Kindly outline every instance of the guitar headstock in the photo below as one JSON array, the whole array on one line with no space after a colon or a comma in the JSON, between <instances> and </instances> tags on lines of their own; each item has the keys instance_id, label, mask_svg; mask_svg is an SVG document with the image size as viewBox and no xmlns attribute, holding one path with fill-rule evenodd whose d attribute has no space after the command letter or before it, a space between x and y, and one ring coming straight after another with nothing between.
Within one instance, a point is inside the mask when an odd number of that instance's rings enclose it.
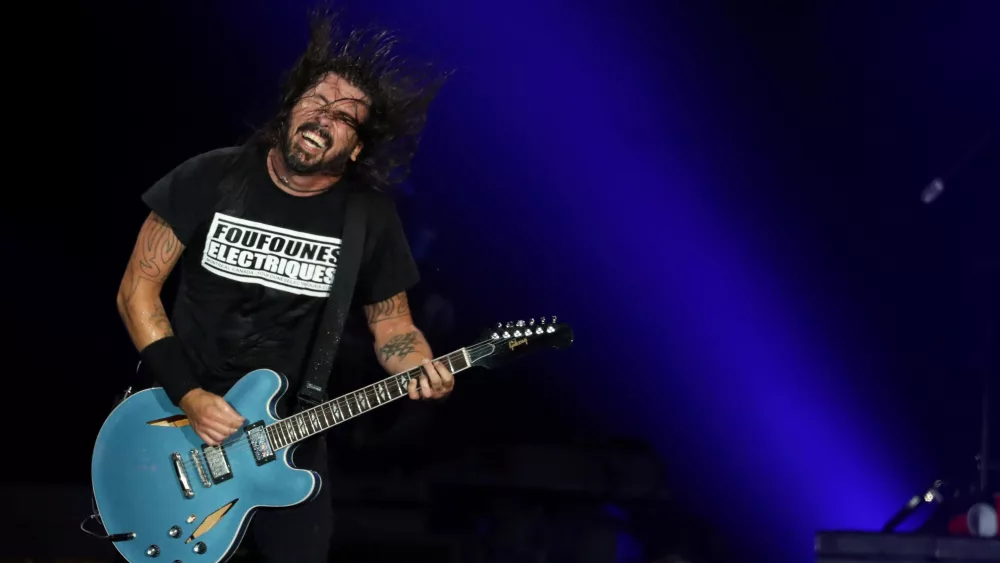
<instances>
[{"instance_id":1,"label":"guitar headstock","mask_svg":"<svg viewBox=\"0 0 1000 563\"><path fill-rule=\"evenodd\" d=\"M473 364L490 368L530 352L543 348L565 349L573 343L574 335L569 324L557 322L557 316L550 319L542 317L538 323L533 319L499 323L483 333L480 343L468 349Z\"/></svg>"}]
</instances>

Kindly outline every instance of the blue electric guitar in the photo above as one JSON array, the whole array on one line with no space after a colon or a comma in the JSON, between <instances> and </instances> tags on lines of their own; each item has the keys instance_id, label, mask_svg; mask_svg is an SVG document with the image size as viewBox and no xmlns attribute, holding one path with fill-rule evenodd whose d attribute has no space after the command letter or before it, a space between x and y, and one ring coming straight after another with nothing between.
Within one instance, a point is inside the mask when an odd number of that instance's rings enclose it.
<instances>
[{"instance_id":1,"label":"blue electric guitar","mask_svg":"<svg viewBox=\"0 0 1000 563\"><path fill-rule=\"evenodd\" d=\"M192 430L183 412L172 404L160 387L147 389L129 396L115 407L98 434L92 458L92 480L96 519L104 525L107 535L124 558L132 563L157 559L172 562L214 563L227 560L236 550L257 508L284 507L310 501L323 486L317 473L292 467L292 453L299 442L377 407L407 395L408 381L420 374L419 368L390 377L284 419L277 419L275 404L287 389L287 380L275 371L260 369L243 376L224 397L246 419L245 426L219 446L207 446ZM439 358L454 374L475 366L491 367L540 347L567 348L574 340L570 326L552 321L506 323L484 333L482 341Z\"/></svg>"}]
</instances>

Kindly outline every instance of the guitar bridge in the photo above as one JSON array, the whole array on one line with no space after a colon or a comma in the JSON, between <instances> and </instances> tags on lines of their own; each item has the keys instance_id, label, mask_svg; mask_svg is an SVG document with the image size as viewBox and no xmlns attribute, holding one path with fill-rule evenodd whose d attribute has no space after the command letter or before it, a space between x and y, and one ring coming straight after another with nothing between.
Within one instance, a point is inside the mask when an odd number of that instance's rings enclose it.
<instances>
[{"instance_id":1,"label":"guitar bridge","mask_svg":"<svg viewBox=\"0 0 1000 563\"><path fill-rule=\"evenodd\" d=\"M223 446L216 446L202 445L202 451L208 467L208 471L211 482L217 485L232 478L233 476L228 456Z\"/></svg>"}]
</instances>

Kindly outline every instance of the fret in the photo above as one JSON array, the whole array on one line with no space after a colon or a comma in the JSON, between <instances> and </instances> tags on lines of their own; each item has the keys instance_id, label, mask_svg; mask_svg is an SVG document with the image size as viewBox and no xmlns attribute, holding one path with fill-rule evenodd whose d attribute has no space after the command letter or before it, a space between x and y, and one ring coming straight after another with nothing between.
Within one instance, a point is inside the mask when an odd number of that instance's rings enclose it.
<instances>
[{"instance_id":1,"label":"fret","mask_svg":"<svg viewBox=\"0 0 1000 563\"><path fill-rule=\"evenodd\" d=\"M375 390L376 397L380 405L381 404L390 400L388 388L386 386L383 380L376 385Z\"/></svg>"},{"instance_id":2,"label":"fret","mask_svg":"<svg viewBox=\"0 0 1000 563\"><path fill-rule=\"evenodd\" d=\"M399 394L397 398L402 396L407 393L407 387L409 379L408 374L401 374L393 377L395 383Z\"/></svg>"},{"instance_id":3,"label":"fret","mask_svg":"<svg viewBox=\"0 0 1000 563\"><path fill-rule=\"evenodd\" d=\"M308 411L308 417L312 427L311 434L317 433L324 429L320 421L319 416L319 409L313 408Z\"/></svg>"},{"instance_id":4,"label":"fret","mask_svg":"<svg viewBox=\"0 0 1000 563\"><path fill-rule=\"evenodd\" d=\"M322 404L318 409L322 424L324 428L328 428L333 425L330 419L329 407L328 404Z\"/></svg>"},{"instance_id":5,"label":"fret","mask_svg":"<svg viewBox=\"0 0 1000 563\"><path fill-rule=\"evenodd\" d=\"M331 410L335 423L344 422L344 417L343 413L339 404L339 399L335 399L331 405Z\"/></svg>"},{"instance_id":6,"label":"fret","mask_svg":"<svg viewBox=\"0 0 1000 563\"><path fill-rule=\"evenodd\" d=\"M294 442L293 441L288 430L288 426L286 421L281 421L279 424L281 433L286 444L290 444Z\"/></svg>"},{"instance_id":7,"label":"fret","mask_svg":"<svg viewBox=\"0 0 1000 563\"><path fill-rule=\"evenodd\" d=\"M365 412L371 408L368 402L368 398L366 393L362 390L354 393L355 401L361 413Z\"/></svg>"},{"instance_id":8,"label":"fret","mask_svg":"<svg viewBox=\"0 0 1000 563\"><path fill-rule=\"evenodd\" d=\"M359 413L359 408L356 402L352 404L353 395L348 395L343 398L347 406L349 417L352 417Z\"/></svg>"},{"instance_id":9,"label":"fret","mask_svg":"<svg viewBox=\"0 0 1000 563\"><path fill-rule=\"evenodd\" d=\"M277 440L275 439L274 430L274 426L266 426L265 431L267 435L271 445L272 449L276 449L281 447Z\"/></svg>"}]
</instances>

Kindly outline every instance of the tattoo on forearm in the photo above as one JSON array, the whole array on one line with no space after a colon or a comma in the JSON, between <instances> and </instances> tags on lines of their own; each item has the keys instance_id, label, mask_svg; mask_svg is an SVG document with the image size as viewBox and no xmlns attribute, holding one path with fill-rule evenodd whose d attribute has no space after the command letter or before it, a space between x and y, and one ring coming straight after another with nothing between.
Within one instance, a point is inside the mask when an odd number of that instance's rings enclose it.
<instances>
[{"instance_id":1,"label":"tattoo on forearm","mask_svg":"<svg viewBox=\"0 0 1000 563\"><path fill-rule=\"evenodd\" d=\"M389 319L403 316L410 313L407 296L404 292L374 304L365 306L368 324L372 324Z\"/></svg>"},{"instance_id":2,"label":"tattoo on forearm","mask_svg":"<svg viewBox=\"0 0 1000 563\"><path fill-rule=\"evenodd\" d=\"M168 336L173 335L172 327L165 311L161 304L157 304L153 312L150 317L150 320L154 326L164 332Z\"/></svg>"},{"instance_id":3,"label":"tattoo on forearm","mask_svg":"<svg viewBox=\"0 0 1000 563\"><path fill-rule=\"evenodd\" d=\"M415 351L415 346L417 342L418 332L414 331L397 335L389 339L384 345L379 348L379 352L383 359L385 361L392 357L402 358Z\"/></svg>"},{"instance_id":4,"label":"tattoo on forearm","mask_svg":"<svg viewBox=\"0 0 1000 563\"><path fill-rule=\"evenodd\" d=\"M143 235L136 246L135 257L141 276L159 282L163 282L169 273L171 265L175 262L177 253L181 250L181 244L168 224L155 214L151 214L144 229Z\"/></svg>"}]
</instances>

